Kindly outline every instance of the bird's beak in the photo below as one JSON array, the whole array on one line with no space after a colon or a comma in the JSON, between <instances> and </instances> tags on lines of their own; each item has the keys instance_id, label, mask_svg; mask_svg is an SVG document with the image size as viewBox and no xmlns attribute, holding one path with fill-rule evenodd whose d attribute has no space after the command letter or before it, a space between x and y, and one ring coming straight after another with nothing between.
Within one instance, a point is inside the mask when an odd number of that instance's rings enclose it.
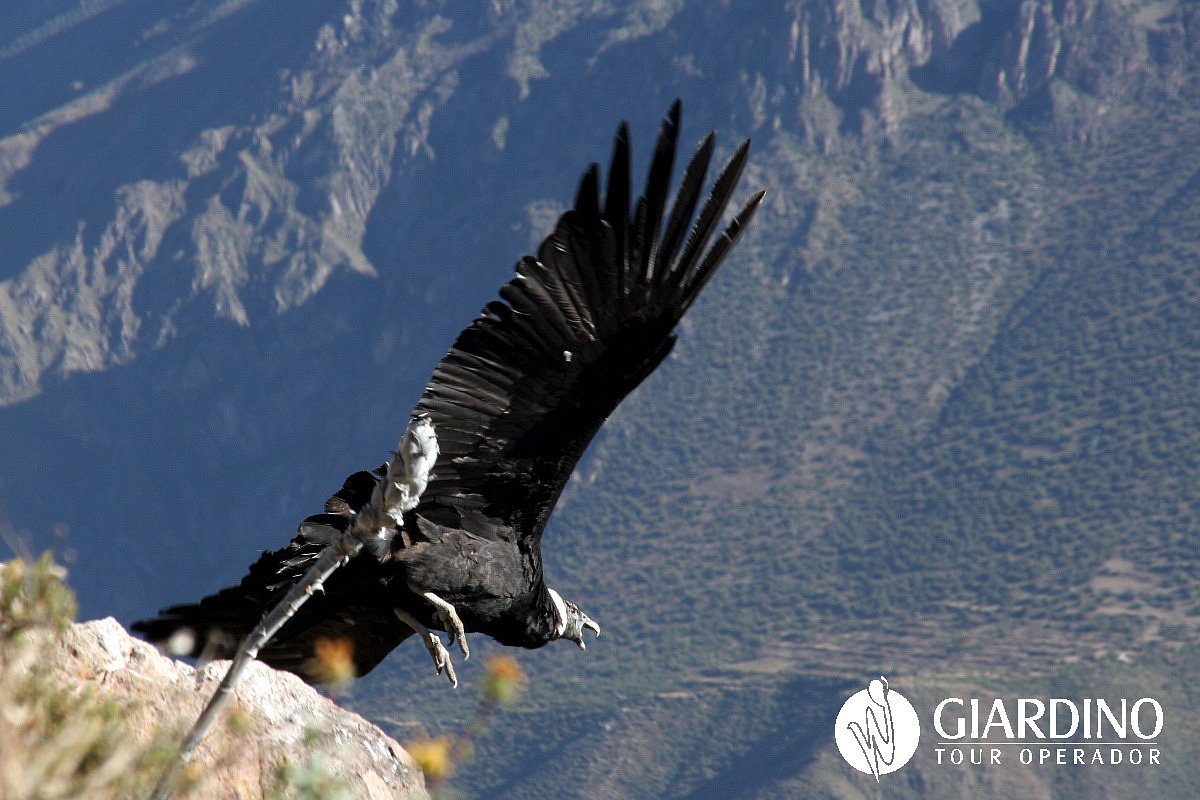
<instances>
[{"instance_id":1,"label":"bird's beak","mask_svg":"<svg viewBox=\"0 0 1200 800\"><path fill-rule=\"evenodd\" d=\"M581 623L579 637L577 644L581 650L586 650L586 645L584 639L583 631L589 629L593 631L596 637L600 637L600 628L598 624L585 615Z\"/></svg>"}]
</instances>

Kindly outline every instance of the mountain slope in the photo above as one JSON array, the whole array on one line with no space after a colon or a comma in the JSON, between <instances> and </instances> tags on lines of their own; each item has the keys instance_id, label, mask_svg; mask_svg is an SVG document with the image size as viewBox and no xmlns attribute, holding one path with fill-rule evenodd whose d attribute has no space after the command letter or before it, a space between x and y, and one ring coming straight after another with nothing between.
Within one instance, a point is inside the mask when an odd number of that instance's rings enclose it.
<instances>
[{"instance_id":1,"label":"mountain slope","mask_svg":"<svg viewBox=\"0 0 1200 800\"><path fill-rule=\"evenodd\" d=\"M687 319L677 351L614 416L572 483L545 539L549 577L603 625L605 637L584 655L553 647L519 656L534 680L526 707L486 737L456 787L479 796L852 797L873 791L834 754L830 731L842 699L880 670L920 703L965 688L1022 695L1075 691L1159 693L1173 721L1168 766L1112 780L1036 769L980 777L939 771L926 752L887 789L916 796L1196 796L1181 773L1200 736L1177 709L1190 707L1200 611L1196 603L1196 316L1200 205L1196 12L1185 2L813 2L746 14L720 4L499 3L487 14L379 3L318 3L299 15L268 1L225 4L223 17L183 4L155 14L131 0L24 20L5 10L14 38L0 45L0 72L40 53L45 66L70 35L154 43L152 57L199 52L193 69L148 84L128 43L83 82L119 86L119 102L84 116L58 78L12 92L30 112L4 129L7 175L0 224L13 240L0 314L11 358L0 421L0 498L13 525L43 538L65 523L84 611L131 618L234 580L259 549L277 546L347 472L381 459L438 357L571 196L582 165L605 156L616 120L630 117L640 171L658 117L676 94L684 98L684 140L717 126L722 144L755 138L746 189L768 189L763 214ZM361 681L351 703L400 736L455 727L471 710L469 698L444 691L415 647ZM158 156L125 145L165 102ZM78 173L92 182L63 206L46 186ZM27 138L42 118L54 125L34 149ZM235 71L257 76L245 93L233 89Z\"/></svg>"}]
</instances>

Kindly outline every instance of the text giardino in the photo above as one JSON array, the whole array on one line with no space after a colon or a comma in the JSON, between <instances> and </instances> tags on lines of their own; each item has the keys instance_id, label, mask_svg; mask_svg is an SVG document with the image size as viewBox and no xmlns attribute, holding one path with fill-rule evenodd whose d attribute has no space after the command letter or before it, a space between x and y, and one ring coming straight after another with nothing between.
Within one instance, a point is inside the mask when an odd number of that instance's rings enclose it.
<instances>
[{"instance_id":1,"label":"text giardino","mask_svg":"<svg viewBox=\"0 0 1200 800\"><path fill-rule=\"evenodd\" d=\"M1011 707L1003 698L995 698L989 705L975 698L950 697L941 701L935 709L933 723L937 733L944 741L985 740L1002 735L1006 739L1022 742L1037 740L1058 740L1079 737L1085 740L1127 739L1131 735L1144 742L1156 739L1163 729L1164 717L1162 706L1153 698L1142 698L1132 702L1126 699L1111 703L1101 698L1084 698L1078 701L1064 698L1052 698L1047 701L1031 698L1018 698Z\"/></svg>"}]
</instances>

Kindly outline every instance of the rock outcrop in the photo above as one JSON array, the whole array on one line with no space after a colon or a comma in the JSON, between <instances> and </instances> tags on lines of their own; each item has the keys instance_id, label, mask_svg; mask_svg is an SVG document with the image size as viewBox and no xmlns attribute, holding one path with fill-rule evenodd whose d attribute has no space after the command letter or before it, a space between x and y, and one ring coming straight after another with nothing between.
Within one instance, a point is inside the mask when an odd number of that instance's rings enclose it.
<instances>
[{"instance_id":1,"label":"rock outcrop","mask_svg":"<svg viewBox=\"0 0 1200 800\"><path fill-rule=\"evenodd\" d=\"M316 767L359 798L418 800L428 797L421 772L401 746L375 726L355 714L342 709L292 675L254 663L238 689L230 713L239 724L218 724L197 750L190 773L197 782L185 795L190 800L261 797L280 784L279 769L286 763L305 770ZM128 711L129 735L148 743L157 733L175 728L182 732L194 720L223 675L228 662L214 662L199 670L162 656L153 646L131 637L113 618L72 625L46 649L50 656L46 665L64 685L75 682L117 702Z\"/></svg>"},{"instance_id":2,"label":"rock outcrop","mask_svg":"<svg viewBox=\"0 0 1200 800\"><path fill-rule=\"evenodd\" d=\"M363 246L369 218L390 182L434 158L430 132L472 65L504 62L524 101L532 83L549 77L541 50L569 33L596 41L595 56L679 24L684 3L633 2L626 14L592 4L539 0L522 9L500 1L478 19L454 19L439 12L406 14L388 0L353 0L298 17L263 2L224 12L190 11L149 24L133 10L58 17L0 50L0 56L25 58L46 86L72 85L67 98L47 88L0 129L0 318L0 408L36 397L48 376L101 371L125 364L218 316L241 326L302 306L338 272L376 274ZM799 127L808 140L829 151L844 136L893 139L920 108L922 92L975 94L999 107L1050 120L1064 138L1087 139L1120 98L1149 84L1168 91L1185 80L1189 17L1179 0L1132 6L1112 0L895 0L813 0L734 20L722 5L698 14L700 29L722 32L736 52L742 99L749 102L755 126ZM51 47L54 33L71 27L108 40L104 47L131 52L129 65L84 76L66 70ZM280 42L267 53L257 46L264 25ZM680 63L694 63L687 39L677 30Z\"/></svg>"},{"instance_id":3,"label":"rock outcrop","mask_svg":"<svg viewBox=\"0 0 1200 800\"><path fill-rule=\"evenodd\" d=\"M848 0L819 0L791 6L788 61L795 69L791 82L758 87L758 96L796 101L802 126L809 138L825 146L846 132L894 134L906 118L913 88L932 93L972 93L1002 108L1049 120L1062 138L1086 139L1120 99L1152 82L1168 92L1179 82L1186 56L1186 25L1179 3L1168 0L1135 10L1113 0L998 0L907 0L885 4Z\"/></svg>"}]
</instances>

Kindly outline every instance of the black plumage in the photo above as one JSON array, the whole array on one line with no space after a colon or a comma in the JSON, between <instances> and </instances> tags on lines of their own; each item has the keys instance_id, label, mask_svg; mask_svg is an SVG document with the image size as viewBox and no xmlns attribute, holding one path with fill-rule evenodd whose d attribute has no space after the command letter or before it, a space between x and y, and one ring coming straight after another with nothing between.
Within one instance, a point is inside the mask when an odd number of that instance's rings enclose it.
<instances>
[{"instance_id":1,"label":"black plumage","mask_svg":"<svg viewBox=\"0 0 1200 800\"><path fill-rule=\"evenodd\" d=\"M686 167L673 206L667 207L681 111L677 101L664 120L643 192L630 213L631 184L628 130L623 123L617 134L603 203L597 165L585 171L572 209L564 213L535 256L517 262L516 275L461 334L436 369L413 414L431 420L441 452L418 506L405 514L385 554L358 554L326 582L324 594L311 598L260 653L261 660L311 679L319 676L313 651L320 638L348 642L357 672L366 673L419 626L447 629L429 594L454 607L466 631L484 633L507 645L539 647L559 637L583 644L583 627L596 628L586 616L547 587L542 567L540 537L577 460L614 407L664 360L675 342L673 330L745 228L763 195L757 192L711 244L747 159L748 141L737 148L701 205L702 188L714 147L714 135L707 135ZM344 530L367 502L384 470L352 474L319 514L307 519L288 547L263 554L240 583L194 604L174 606L133 627L155 641L167 641L183 630L191 635L181 649L189 654L227 658L268 609L303 574L322 549L320 530Z\"/></svg>"}]
</instances>

